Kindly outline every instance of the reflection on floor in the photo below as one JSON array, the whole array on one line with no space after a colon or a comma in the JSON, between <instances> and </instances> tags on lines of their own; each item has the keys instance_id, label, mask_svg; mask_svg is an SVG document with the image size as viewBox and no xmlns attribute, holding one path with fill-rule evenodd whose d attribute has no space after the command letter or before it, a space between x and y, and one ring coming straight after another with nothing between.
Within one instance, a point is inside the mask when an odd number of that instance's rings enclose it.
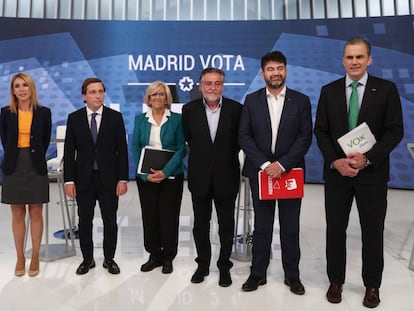
<instances>
[{"instance_id":1,"label":"reflection on floor","mask_svg":"<svg viewBox=\"0 0 414 311\"><path fill-rule=\"evenodd\" d=\"M348 256L347 279L344 288L342 304L334 305L328 303L325 298L328 282L326 277L324 249L325 241L325 228L323 204L323 187L319 185L306 185L301 218L301 278L306 288L306 294L302 296L293 295L283 283L283 275L281 267L277 224L276 220L272 252L273 257L267 275L268 283L254 292L246 293L241 291L241 286L248 276L250 262L235 260L232 272L233 284L227 288L218 287L218 271L215 265L218 249L217 227L214 216L212 226L213 258L209 276L200 284L191 284L190 279L196 265L194 261L195 251L192 235L192 211L188 190L184 195L181 215L179 253L174 262L174 272L169 275L162 274L159 268L147 273L140 272L138 267L148 259L143 247L142 226L136 184L130 181L128 194L121 198L119 209L119 238L116 259L121 269L121 275L110 275L102 266L102 229L98 208L94 227L95 257L97 267L84 276L75 275L75 271L82 259L79 250L79 241L75 242L77 255L49 262L41 262L39 276L32 278L26 275L22 277L14 277L15 254L10 221L10 209L5 205L0 206L0 296L1 310L76 310L80 311L137 310L171 311L180 310L308 310L367 310L362 305L364 290L360 275L361 268L360 237L359 223L354 208L348 230ZM414 310L414 273L407 268L414 242L414 215L413 211L414 191L400 190L390 190L385 236L385 268L383 282L380 293L381 303L377 310ZM49 206L49 243L64 243L53 237L53 232L62 229L62 218L59 206L55 204L58 197L56 184L51 184L51 202Z\"/></svg>"}]
</instances>

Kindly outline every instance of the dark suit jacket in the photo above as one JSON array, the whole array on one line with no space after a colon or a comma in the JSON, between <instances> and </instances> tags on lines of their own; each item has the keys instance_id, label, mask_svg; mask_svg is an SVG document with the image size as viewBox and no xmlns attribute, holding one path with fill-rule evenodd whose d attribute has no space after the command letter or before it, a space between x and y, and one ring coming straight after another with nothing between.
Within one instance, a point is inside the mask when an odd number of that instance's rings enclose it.
<instances>
[{"instance_id":1,"label":"dark suit jacket","mask_svg":"<svg viewBox=\"0 0 414 311\"><path fill-rule=\"evenodd\" d=\"M372 164L361 171L356 178L360 183L381 183L389 181L389 154L395 148L402 138L403 134L403 127L401 103L396 85L392 82L375 77L369 75L358 117L358 125L366 121L377 141L374 147L365 154ZM328 182L343 182L350 179L341 175L335 170L330 168L332 162L339 158L344 158L345 155L337 142L338 138L348 132L348 123L345 84L345 77L326 85L322 88L318 106L314 131L316 136L318 145L324 157L324 179Z\"/></svg>"},{"instance_id":2,"label":"dark suit jacket","mask_svg":"<svg viewBox=\"0 0 414 311\"><path fill-rule=\"evenodd\" d=\"M213 179L216 195L221 198L228 198L236 196L239 188L240 172L238 154L240 150L237 139L240 114L242 107L240 103L223 97L221 111L216 136L213 143L211 139L204 104L201 98L190 102L184 105L182 109L182 119L185 137L190 149L189 153L188 168L188 182L189 190L194 194L198 196L203 197L208 194L211 179Z\"/></svg>"},{"instance_id":3,"label":"dark suit jacket","mask_svg":"<svg viewBox=\"0 0 414 311\"><path fill-rule=\"evenodd\" d=\"M30 153L33 165L37 172L41 175L47 175L46 153L50 142L51 132L51 112L49 108L41 106L33 111L33 116L31 128L30 149ZM1 109L0 128L0 133L4 152L4 156L1 168L5 175L10 175L14 170L16 166L18 151L17 143L18 139L18 113L11 113L8 106Z\"/></svg>"},{"instance_id":4,"label":"dark suit jacket","mask_svg":"<svg viewBox=\"0 0 414 311\"><path fill-rule=\"evenodd\" d=\"M271 151L272 134L271 123L266 94L266 89L263 88L253 93L247 95L243 109L240 123L239 138L239 143L242 149L246 153L246 158L243 170L243 175L250 178L256 177L261 165L267 161L271 162L278 161L288 171L295 167L300 167L305 168L305 162L304 157L310 146L312 137L312 128L311 105L308 97L301 93L287 88L284 105L280 121L276 143L275 154Z\"/></svg>"},{"instance_id":5,"label":"dark suit jacket","mask_svg":"<svg viewBox=\"0 0 414 311\"><path fill-rule=\"evenodd\" d=\"M121 113L104 106L96 144L94 145L88 121L86 107L78 110L72 113L68 116L64 150L64 178L65 182L74 181L78 190L83 190L87 189L91 179L93 168L93 164L96 158L99 168L99 172L103 186L107 190L111 190L115 191L118 180L128 180L128 159L125 128L123 119Z\"/></svg>"}]
</instances>

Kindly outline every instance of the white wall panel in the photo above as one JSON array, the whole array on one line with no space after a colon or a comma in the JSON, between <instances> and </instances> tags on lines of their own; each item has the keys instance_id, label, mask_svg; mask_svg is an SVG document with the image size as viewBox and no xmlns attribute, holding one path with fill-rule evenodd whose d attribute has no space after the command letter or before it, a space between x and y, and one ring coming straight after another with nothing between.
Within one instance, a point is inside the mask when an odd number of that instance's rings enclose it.
<instances>
[{"instance_id":1,"label":"white wall panel","mask_svg":"<svg viewBox=\"0 0 414 311\"><path fill-rule=\"evenodd\" d=\"M126 12L126 19L129 20L139 20L140 18L139 19L140 14L139 5L136 1L130 1L126 0L127 3L126 4L127 9Z\"/></svg>"},{"instance_id":2,"label":"white wall panel","mask_svg":"<svg viewBox=\"0 0 414 311\"><path fill-rule=\"evenodd\" d=\"M311 5L310 0L300 0L298 1L299 11L299 18L302 19L308 19L312 18L312 11L314 10L311 10L312 6Z\"/></svg>"},{"instance_id":3,"label":"white wall panel","mask_svg":"<svg viewBox=\"0 0 414 311\"><path fill-rule=\"evenodd\" d=\"M385 16L390 16L395 15L396 11L395 13L394 1L388 0L382 0L382 8L383 6L382 15Z\"/></svg>"},{"instance_id":4,"label":"white wall panel","mask_svg":"<svg viewBox=\"0 0 414 311\"><path fill-rule=\"evenodd\" d=\"M89 2L86 0L71 0L71 15L70 19L86 19L86 14L85 16L86 10L86 2ZM93 0L91 1L95 1L97 0Z\"/></svg>"},{"instance_id":5,"label":"white wall panel","mask_svg":"<svg viewBox=\"0 0 414 311\"><path fill-rule=\"evenodd\" d=\"M41 18L45 17L45 9L46 1L44 0L32 0L31 3L31 14L30 16L34 18Z\"/></svg>"},{"instance_id":6,"label":"white wall panel","mask_svg":"<svg viewBox=\"0 0 414 311\"><path fill-rule=\"evenodd\" d=\"M34 2L34 0L18 0L14 2L17 2L17 16L20 17L24 17L31 16L31 10L32 2Z\"/></svg>"},{"instance_id":7,"label":"white wall panel","mask_svg":"<svg viewBox=\"0 0 414 311\"><path fill-rule=\"evenodd\" d=\"M396 3L396 14L399 15L408 15L410 11L410 0L397 0Z\"/></svg>"},{"instance_id":8,"label":"white wall panel","mask_svg":"<svg viewBox=\"0 0 414 311\"><path fill-rule=\"evenodd\" d=\"M3 6L4 8L4 16L14 17L18 17L17 12L17 3L16 1L4 0Z\"/></svg>"},{"instance_id":9,"label":"white wall panel","mask_svg":"<svg viewBox=\"0 0 414 311\"><path fill-rule=\"evenodd\" d=\"M414 0L0 0L0 16L11 17L38 18L81 19L128 20L240 20L285 19L334 18L401 15L408 15L413 14L414 6Z\"/></svg>"},{"instance_id":10,"label":"white wall panel","mask_svg":"<svg viewBox=\"0 0 414 311\"><path fill-rule=\"evenodd\" d=\"M324 0L313 0L312 3L313 18L325 18L326 16L325 11L326 13L326 4Z\"/></svg>"},{"instance_id":11,"label":"white wall panel","mask_svg":"<svg viewBox=\"0 0 414 311\"><path fill-rule=\"evenodd\" d=\"M381 16L381 0L370 0L369 2L368 0L367 16Z\"/></svg>"},{"instance_id":12,"label":"white wall panel","mask_svg":"<svg viewBox=\"0 0 414 311\"><path fill-rule=\"evenodd\" d=\"M59 2L63 2L64 1L49 0L45 0L44 3L44 17L47 18L55 18L58 16L58 12ZM38 0L41 1L43 0Z\"/></svg>"},{"instance_id":13,"label":"white wall panel","mask_svg":"<svg viewBox=\"0 0 414 311\"><path fill-rule=\"evenodd\" d=\"M70 19L74 18L73 17L72 2L72 0L62 0L58 1L55 1L58 3L58 7L57 12L59 13L55 16L53 16L53 18ZM52 18L52 16L48 16L48 18ZM46 10L48 10L48 5L47 8ZM49 1L53 1L55 0L51 0Z\"/></svg>"}]
</instances>

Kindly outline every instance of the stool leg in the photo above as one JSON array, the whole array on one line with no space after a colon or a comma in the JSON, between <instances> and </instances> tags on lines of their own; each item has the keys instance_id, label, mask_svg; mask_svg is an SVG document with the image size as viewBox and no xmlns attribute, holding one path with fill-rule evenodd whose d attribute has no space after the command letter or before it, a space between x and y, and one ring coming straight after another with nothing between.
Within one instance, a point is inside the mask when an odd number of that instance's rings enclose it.
<instances>
[{"instance_id":1,"label":"stool leg","mask_svg":"<svg viewBox=\"0 0 414 311\"><path fill-rule=\"evenodd\" d=\"M413 271L414 271L414 244L413 246L410 259L409 262L409 269Z\"/></svg>"}]
</instances>

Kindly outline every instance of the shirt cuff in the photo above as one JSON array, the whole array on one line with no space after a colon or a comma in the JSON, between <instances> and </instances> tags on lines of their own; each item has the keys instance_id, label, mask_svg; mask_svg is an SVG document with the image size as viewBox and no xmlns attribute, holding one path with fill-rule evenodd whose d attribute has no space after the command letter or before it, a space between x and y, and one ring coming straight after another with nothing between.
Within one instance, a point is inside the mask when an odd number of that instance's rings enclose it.
<instances>
[{"instance_id":1,"label":"shirt cuff","mask_svg":"<svg viewBox=\"0 0 414 311\"><path fill-rule=\"evenodd\" d=\"M264 169L272 163L268 161L267 161L260 166L261 170L266 170Z\"/></svg>"},{"instance_id":2,"label":"shirt cuff","mask_svg":"<svg viewBox=\"0 0 414 311\"><path fill-rule=\"evenodd\" d=\"M286 170L281 164L279 161L276 161L282 169L284 173L285 171L286 173Z\"/></svg>"}]
</instances>

